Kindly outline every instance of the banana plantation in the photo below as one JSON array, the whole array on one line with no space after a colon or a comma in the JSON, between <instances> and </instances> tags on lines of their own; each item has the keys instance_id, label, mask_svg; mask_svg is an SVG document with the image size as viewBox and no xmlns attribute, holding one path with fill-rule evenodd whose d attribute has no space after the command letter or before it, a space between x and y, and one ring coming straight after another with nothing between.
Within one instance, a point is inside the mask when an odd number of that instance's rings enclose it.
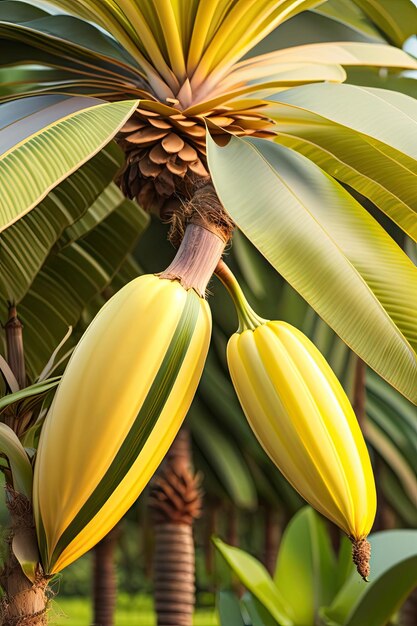
<instances>
[{"instance_id":1,"label":"banana plantation","mask_svg":"<svg viewBox=\"0 0 417 626\"><path fill-rule=\"evenodd\" d=\"M0 0L0 626L417 626L417 3L413 0Z\"/></svg>"}]
</instances>

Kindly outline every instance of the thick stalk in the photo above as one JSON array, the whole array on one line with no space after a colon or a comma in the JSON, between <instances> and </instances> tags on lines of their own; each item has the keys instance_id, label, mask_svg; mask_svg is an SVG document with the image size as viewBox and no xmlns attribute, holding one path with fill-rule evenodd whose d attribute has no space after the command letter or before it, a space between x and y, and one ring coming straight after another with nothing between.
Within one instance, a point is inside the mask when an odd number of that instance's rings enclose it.
<instances>
[{"instance_id":1,"label":"thick stalk","mask_svg":"<svg viewBox=\"0 0 417 626\"><path fill-rule=\"evenodd\" d=\"M32 507L26 498L8 489L7 494L7 502L10 513L11 529L8 541L8 554L6 562L0 576L0 581L4 591L4 595L1 602L1 626L47 626L47 607L48 603L47 588L47 580L39 572L33 582L26 577L13 553L12 546L13 538L18 535L23 536L26 544L36 545L36 536L34 527Z\"/></svg>"},{"instance_id":2,"label":"thick stalk","mask_svg":"<svg viewBox=\"0 0 417 626\"><path fill-rule=\"evenodd\" d=\"M222 254L226 242L222 237L203 225L195 223L189 223L185 231L184 237L173 261L168 267L160 276L161 278L178 279L185 289L194 288L199 295L204 297L207 285Z\"/></svg>"},{"instance_id":3,"label":"thick stalk","mask_svg":"<svg viewBox=\"0 0 417 626\"><path fill-rule=\"evenodd\" d=\"M4 592L1 602L1 626L43 626L47 624L47 607L48 603L47 588L47 581L38 570L34 581L29 580L24 573L13 552L13 541L32 556L37 553L37 542L32 509L30 502L23 496L13 491L10 485L6 485L6 501L10 516L10 532L7 542L7 554L4 566L0 575L0 583ZM18 318L15 305L10 305L8 319L5 325L6 345L6 354L7 360L20 388L24 388L26 384L26 377L23 338L23 326ZM19 436L19 429L22 425L20 420L12 413L3 418Z\"/></svg>"},{"instance_id":4,"label":"thick stalk","mask_svg":"<svg viewBox=\"0 0 417 626\"><path fill-rule=\"evenodd\" d=\"M188 431L182 429L173 443L164 463L153 482L149 501L153 511L155 530L154 581L155 591L155 605L158 626L191 626L195 603L195 556L193 534L193 523L195 518L199 516L201 508L201 493L199 487L200 478L192 472L190 443Z\"/></svg>"},{"instance_id":5,"label":"thick stalk","mask_svg":"<svg viewBox=\"0 0 417 626\"><path fill-rule=\"evenodd\" d=\"M203 185L195 187L188 203L184 204L181 210L172 216L170 235L171 242L175 245L180 244L176 256L168 268L161 274L161 278L178 279L185 289L194 288L199 295L204 297L207 285L222 254L225 246L231 238L234 226L233 222L223 208L212 184L206 180Z\"/></svg>"},{"instance_id":6,"label":"thick stalk","mask_svg":"<svg viewBox=\"0 0 417 626\"><path fill-rule=\"evenodd\" d=\"M115 550L117 545L119 534L119 526L117 526L96 545L93 551L93 595L94 617L93 622L95 626L114 626L114 620L117 592L117 584L115 566Z\"/></svg>"}]
</instances>

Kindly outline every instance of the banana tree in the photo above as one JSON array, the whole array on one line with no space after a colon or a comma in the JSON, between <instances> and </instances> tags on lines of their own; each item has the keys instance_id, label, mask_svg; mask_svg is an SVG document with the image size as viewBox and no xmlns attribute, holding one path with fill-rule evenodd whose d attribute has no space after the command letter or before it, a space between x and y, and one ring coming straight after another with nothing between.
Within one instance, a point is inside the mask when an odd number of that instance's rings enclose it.
<instances>
[{"instance_id":1,"label":"banana tree","mask_svg":"<svg viewBox=\"0 0 417 626\"><path fill-rule=\"evenodd\" d=\"M397 47L382 42L385 38L400 46L410 33L417 9L403 0L389 20L386 4L350 2L346 20L348 28L365 31L368 41L327 42L294 46L242 59L280 25L310 8L328 19L340 19L340 5L310 0L302 2L267 1L261 6L242 1L233 6L219 0L206 7L204 2L178 3L99 2L88 0L75 4L65 0L36 4L1 0L0 5L0 31L3 66L25 66L25 80L5 82L9 99L11 90L24 102L27 94L72 93L119 101L133 97L140 98L140 104L123 130L119 140L127 159L121 179L122 189L143 206L175 221L173 237L179 239L186 219L181 198L193 197L195 183L210 176L226 211L280 273L301 293L335 330L367 363L414 402L417 372L413 332L416 304L413 299L416 270L365 210L338 184L339 180L367 195L411 237L415 232L415 199L412 195L416 103L408 97L387 91L344 85L345 68L361 66L383 67L395 71L417 68L416 61ZM227 218L208 214L203 218L216 223ZM399 311L390 300L392 292L402 304ZM354 297L356 302L349 316L343 314ZM229 238L230 225L222 233ZM43 7L55 6L54 14Z\"/></svg>"},{"instance_id":2,"label":"banana tree","mask_svg":"<svg viewBox=\"0 0 417 626\"><path fill-rule=\"evenodd\" d=\"M84 386L92 389L108 377L105 351L94 370L86 367L88 351L76 350L53 408L63 416L60 423L49 417L42 439L61 443L54 454L51 444L44 444L38 453L35 485L38 534L44 571L52 575L100 539L120 517L146 481L137 464L147 460L149 473L172 441L190 403L203 365L210 333L209 314L203 297L206 285L236 224L280 272L364 360L409 398L416 402L415 300L417 273L408 258L371 216L340 184L337 167L327 173L315 163L320 145L311 157L299 153L297 128L324 119L319 139L333 135L335 125L347 140L343 171L352 169L351 154L357 152L358 189L365 195L364 179L370 179L369 197L379 183L379 172L369 171L368 162L381 153L381 162L389 180L375 203L413 237L414 201L406 192L415 158L415 101L402 95L343 85L346 66L367 66L416 70L416 61L396 47L385 44L351 41L301 45L240 60L284 21L321 4L318 0L250 2L146 2L82 0L79 4L64 0L40 4L57 8L58 14L29 3L1 0L0 44L5 67L21 66L23 80L5 82L4 101L14 98L11 107L30 106L36 93L36 107L73 93L80 104L93 97L114 103L96 105L102 111L111 106L126 117L119 139L127 160L119 181L125 193L172 223L172 241L182 241L177 257L158 282L149 276L129 286L129 302L145 301L144 294L154 292L156 313L167 287L166 306L175 302L178 327L168 329L159 346L169 357L156 356L135 371L144 393L124 423L124 435L102 454L100 473L85 440L76 463L79 477L92 476L92 483L78 494L70 494L63 509L52 513L60 497L59 479L49 471L56 459L67 460L68 438L76 413L64 398ZM30 163L21 144L7 147L2 159L5 187L4 227L15 222L62 181L63 172L51 172L39 156L36 134ZM96 319L94 328L119 321L129 327L132 312L117 299ZM407 37L403 18L392 37L382 4L371 12L371 20L397 44ZM90 139L76 130L62 109L51 122L63 124L69 135L70 154L77 138ZM155 447L166 403L173 402L175 408L163 446ZM108 382L109 392L130 395L122 367ZM149 335L145 323L136 337L126 338L126 354L132 355L133 340L144 346ZM60 152L49 151L53 142L48 131L44 144L48 159L61 167ZM116 334L108 333L107 347L115 354L120 341ZM190 378L184 399L177 394L185 370ZM92 429L104 420L86 410L92 421L80 420ZM97 331L88 331L97 352L103 342ZM196 352L193 375L181 366ZM393 211L390 201L393 195L402 199L400 209ZM416 15L410 3L401 2L401 10ZM341 112L334 102L349 102L349 110ZM33 173L42 165L42 185ZM376 116L383 116L384 126L375 125ZM96 132L109 130L95 123ZM288 136L292 144L277 143ZM47 476L48 488L39 488ZM152 379L144 383L145 371Z\"/></svg>"}]
</instances>

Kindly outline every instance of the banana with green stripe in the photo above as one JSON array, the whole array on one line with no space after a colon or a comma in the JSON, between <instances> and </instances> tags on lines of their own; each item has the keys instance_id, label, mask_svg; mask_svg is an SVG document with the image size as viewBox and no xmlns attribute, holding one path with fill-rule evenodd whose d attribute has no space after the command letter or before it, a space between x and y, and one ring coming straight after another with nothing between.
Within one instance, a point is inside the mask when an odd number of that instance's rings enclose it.
<instances>
[{"instance_id":1,"label":"banana with green stripe","mask_svg":"<svg viewBox=\"0 0 417 626\"><path fill-rule=\"evenodd\" d=\"M342 529L351 539L353 546L353 559L360 574L366 580L369 573L370 546L366 539L374 522L376 510L376 492L371 463L365 442L350 402L337 378L315 345L300 331L286 322L263 320L251 309L236 279L225 264L221 262L216 272L228 290L234 302L239 320L239 330L230 338L227 348L227 360L232 381L244 412L253 431L263 448L287 480L307 502Z\"/></svg>"},{"instance_id":2,"label":"banana with green stripe","mask_svg":"<svg viewBox=\"0 0 417 626\"><path fill-rule=\"evenodd\" d=\"M146 275L133 280L107 302L92 322L77 346L66 369L41 433L34 473L34 512L43 569L47 575L55 574L77 559L108 533L135 501L152 476L171 444L189 408L201 375L208 349L211 332L211 316L207 302L192 288L186 289L178 281Z\"/></svg>"}]
</instances>

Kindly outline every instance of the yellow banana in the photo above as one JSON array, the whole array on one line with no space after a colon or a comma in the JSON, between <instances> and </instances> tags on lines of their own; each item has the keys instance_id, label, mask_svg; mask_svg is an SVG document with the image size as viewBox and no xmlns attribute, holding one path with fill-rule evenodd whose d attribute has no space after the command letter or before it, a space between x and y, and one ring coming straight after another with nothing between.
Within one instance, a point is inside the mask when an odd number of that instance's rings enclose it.
<instances>
[{"instance_id":1,"label":"yellow banana","mask_svg":"<svg viewBox=\"0 0 417 626\"><path fill-rule=\"evenodd\" d=\"M227 358L231 376L238 397L247 418L257 438L271 459L286 478L307 502L340 527L362 550L362 554L353 556L360 561L368 548L363 541L371 529L376 514L376 493L370 458L357 420L346 394L327 362L311 341L296 328L282 321L269 321L259 318L249 306L233 275L227 272L220 276L234 299L240 322L239 330L230 338L227 349ZM361 572L365 577L369 570L365 565Z\"/></svg>"},{"instance_id":2,"label":"yellow banana","mask_svg":"<svg viewBox=\"0 0 417 626\"><path fill-rule=\"evenodd\" d=\"M92 322L74 351L58 389L42 430L35 466L34 483L34 511L43 566L47 575L58 572L91 548L115 525L134 502L153 474L170 446L189 408L202 372L211 334L211 317L208 305L193 289L186 290L176 281L146 275L135 279L109 300Z\"/></svg>"}]
</instances>

